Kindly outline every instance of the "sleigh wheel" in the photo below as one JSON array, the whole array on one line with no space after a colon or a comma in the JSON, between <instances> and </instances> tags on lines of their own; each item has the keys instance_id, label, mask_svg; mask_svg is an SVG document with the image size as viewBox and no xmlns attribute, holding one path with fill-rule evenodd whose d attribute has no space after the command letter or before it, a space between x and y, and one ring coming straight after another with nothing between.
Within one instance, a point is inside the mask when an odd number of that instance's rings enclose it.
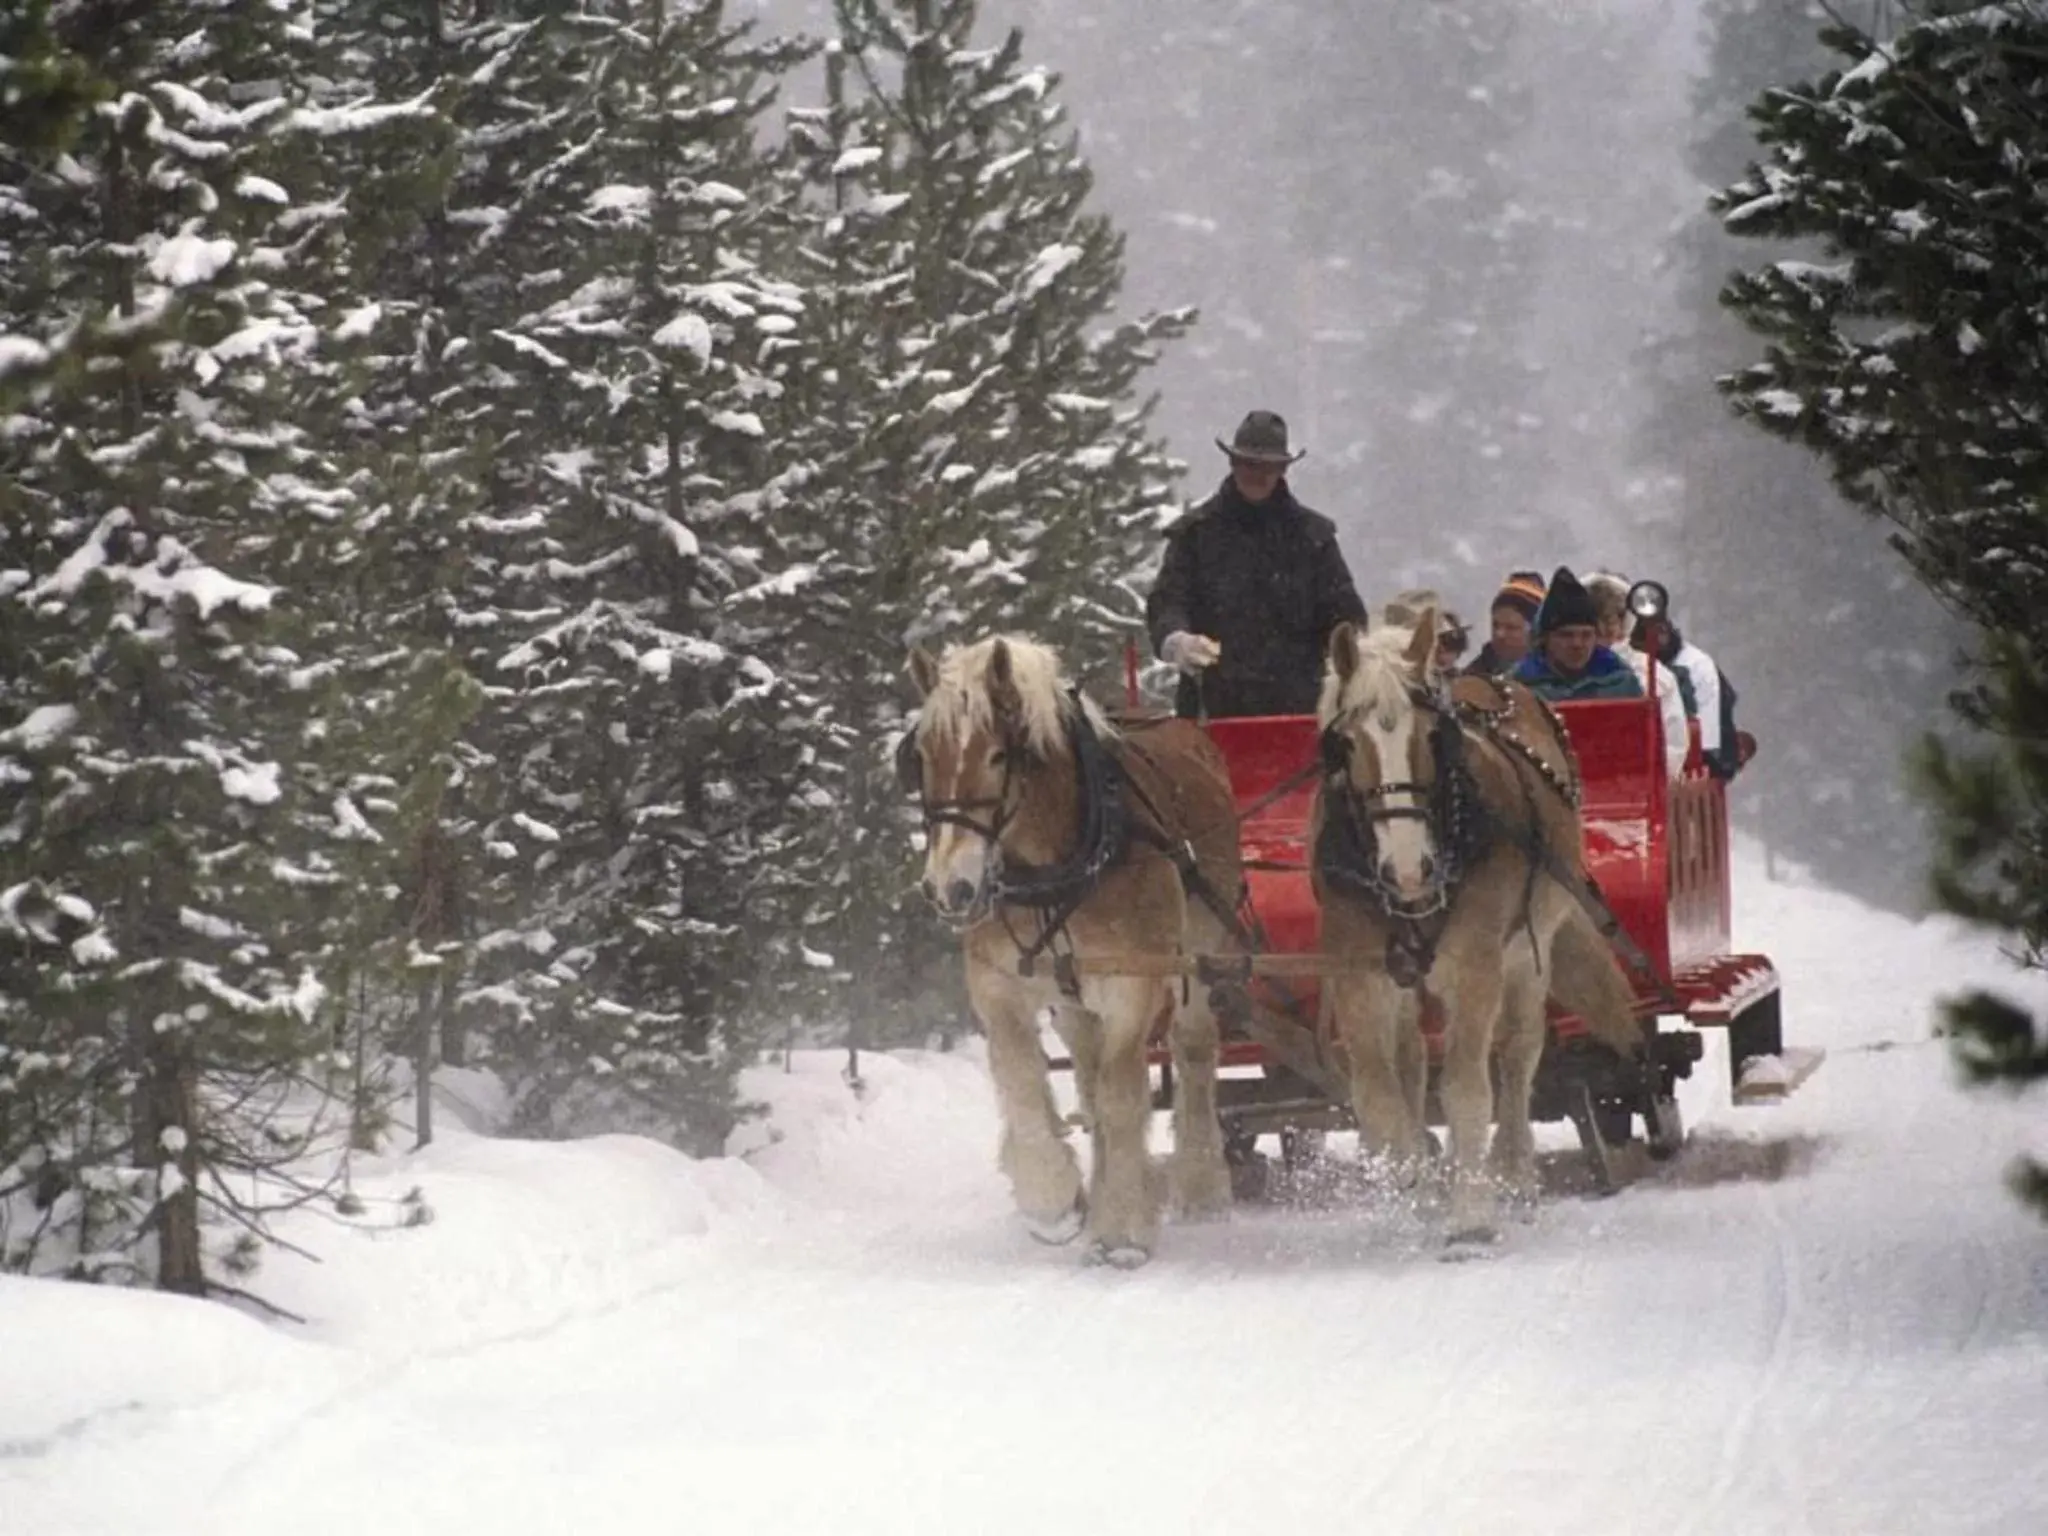
<instances>
[{"instance_id":1,"label":"sleigh wheel","mask_svg":"<svg viewBox=\"0 0 2048 1536\"><path fill-rule=\"evenodd\" d=\"M1634 1113L1631 1105L1621 1100L1596 1098L1593 1103L1592 1113L1602 1139L1610 1149L1627 1145L1634 1138Z\"/></svg>"},{"instance_id":2,"label":"sleigh wheel","mask_svg":"<svg viewBox=\"0 0 2048 1536\"><path fill-rule=\"evenodd\" d=\"M1325 1132L1316 1128L1286 1128L1280 1134L1282 1168L1291 1174L1322 1160L1325 1152Z\"/></svg>"},{"instance_id":3,"label":"sleigh wheel","mask_svg":"<svg viewBox=\"0 0 2048 1536\"><path fill-rule=\"evenodd\" d=\"M1660 1162L1675 1157L1683 1145L1685 1130L1679 1104L1674 1096L1660 1096L1652 1099L1646 1121L1645 1149L1650 1157Z\"/></svg>"},{"instance_id":4,"label":"sleigh wheel","mask_svg":"<svg viewBox=\"0 0 2048 1536\"><path fill-rule=\"evenodd\" d=\"M1620 1187L1613 1154L1614 1145L1603 1136L1601 1129L1602 1111L1590 1088L1578 1083L1570 1089L1566 1108L1590 1165L1596 1192L1604 1196L1612 1194Z\"/></svg>"}]
</instances>

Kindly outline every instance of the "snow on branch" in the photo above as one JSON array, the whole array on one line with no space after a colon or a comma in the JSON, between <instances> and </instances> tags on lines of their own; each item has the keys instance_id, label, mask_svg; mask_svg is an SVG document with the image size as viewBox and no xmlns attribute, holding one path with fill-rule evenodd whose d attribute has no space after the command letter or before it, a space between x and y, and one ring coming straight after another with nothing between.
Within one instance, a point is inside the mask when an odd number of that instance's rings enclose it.
<instances>
[{"instance_id":1,"label":"snow on branch","mask_svg":"<svg viewBox=\"0 0 2048 1536\"><path fill-rule=\"evenodd\" d=\"M286 126L292 130L326 136L361 132L405 119L431 119L437 115L433 103L434 87L407 101L387 104L361 103L330 108L297 108L286 120Z\"/></svg>"},{"instance_id":2,"label":"snow on branch","mask_svg":"<svg viewBox=\"0 0 2048 1536\"><path fill-rule=\"evenodd\" d=\"M210 618L216 609L226 604L250 613L266 611L276 594L274 589L239 580L196 560L179 542L168 538L159 540L155 562L147 566L115 565L109 560L109 545L115 535L132 524L132 516L123 508L103 516L86 541L60 564L56 571L28 591L31 601L73 597L96 571L131 588L141 595L173 606L180 597L191 600L203 621Z\"/></svg>"},{"instance_id":3,"label":"snow on branch","mask_svg":"<svg viewBox=\"0 0 2048 1536\"><path fill-rule=\"evenodd\" d=\"M236 258L237 250L235 242L227 238L207 239L189 229L163 240L151 255L146 268L151 276L173 288L186 287L211 281Z\"/></svg>"},{"instance_id":4,"label":"snow on branch","mask_svg":"<svg viewBox=\"0 0 2048 1536\"><path fill-rule=\"evenodd\" d=\"M41 368L49 362L52 354L46 346L28 337L0 332L0 380L6 379L10 374Z\"/></svg>"},{"instance_id":5,"label":"snow on branch","mask_svg":"<svg viewBox=\"0 0 2048 1536\"><path fill-rule=\"evenodd\" d=\"M654 345L661 348L686 350L695 356L700 366L709 366L714 348L714 337L710 326L701 315L685 310L656 331L652 339Z\"/></svg>"},{"instance_id":6,"label":"snow on branch","mask_svg":"<svg viewBox=\"0 0 2048 1536\"><path fill-rule=\"evenodd\" d=\"M1056 242L1041 251L1024 277L1021 291L1025 298L1035 297L1056 282L1060 276L1083 257L1084 251L1080 246Z\"/></svg>"}]
</instances>

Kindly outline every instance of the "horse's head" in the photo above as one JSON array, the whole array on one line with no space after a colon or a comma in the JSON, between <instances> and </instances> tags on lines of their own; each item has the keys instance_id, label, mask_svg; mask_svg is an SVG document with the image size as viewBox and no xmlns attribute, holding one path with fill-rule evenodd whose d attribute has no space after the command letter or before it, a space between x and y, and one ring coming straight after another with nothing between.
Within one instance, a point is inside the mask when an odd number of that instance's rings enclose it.
<instances>
[{"instance_id":1,"label":"horse's head","mask_svg":"<svg viewBox=\"0 0 2048 1536\"><path fill-rule=\"evenodd\" d=\"M1064 721L1065 683L1052 651L1020 637L997 637L950 650L937 660L920 647L910 653L909 670L925 701L904 764L914 769L928 837L922 890L945 920L963 927L985 915L994 895L1006 846L1017 848L1035 829L1034 782L1043 766L1057 762L1071 772L1071 750Z\"/></svg>"},{"instance_id":2,"label":"horse's head","mask_svg":"<svg viewBox=\"0 0 2048 1536\"><path fill-rule=\"evenodd\" d=\"M1441 894L1443 862L1430 812L1437 781L1436 725L1450 710L1442 698L1444 679L1436 669L1437 613L1432 604L1419 615L1413 629L1384 628L1364 636L1349 623L1340 625L1331 635L1319 712L1328 793L1343 792L1370 836L1378 867L1367 872L1390 898L1411 906Z\"/></svg>"}]
</instances>

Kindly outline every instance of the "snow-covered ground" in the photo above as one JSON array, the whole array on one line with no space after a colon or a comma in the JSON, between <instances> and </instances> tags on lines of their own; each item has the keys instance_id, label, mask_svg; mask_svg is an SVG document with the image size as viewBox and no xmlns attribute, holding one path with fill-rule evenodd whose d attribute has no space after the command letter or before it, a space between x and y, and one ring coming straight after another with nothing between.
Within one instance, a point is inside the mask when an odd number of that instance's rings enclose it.
<instances>
[{"instance_id":1,"label":"snow-covered ground","mask_svg":"<svg viewBox=\"0 0 2048 1536\"><path fill-rule=\"evenodd\" d=\"M1929 1034L1932 997L1964 983L2009 979L1991 944L1940 923L1913 925L1823 890L1768 883L1746 855L1737 893L1745 946L1770 950L1787 978L1787 1040L1829 1048L1828 1064L1789 1104L1741 1111L1694 1093L1695 1143L1679 1161L1609 1201L1558 1198L1487 1263L1440 1264L1417 1218L1334 1199L1167 1230L1155 1263L1137 1274L1093 1271L1024 1237L992 1166L992 1101L976 1054L865 1059L866 1092L856 1099L823 1054L757 1071L750 1086L776 1113L745 1158L698 1164L631 1137L542 1146L452 1129L427 1153L384 1158L359 1180L377 1211L422 1188L435 1220L371 1233L307 1215L287 1230L324 1262L274 1255L256 1285L309 1323L266 1324L225 1306L43 1282L0 1281L0 1533L594 1535L598 1533L1401 1532L2038 1532L2047 1530L2048 1234L2005 1195L1998 1174L2039 1116L2002 1098L1962 1094Z\"/></svg>"}]
</instances>

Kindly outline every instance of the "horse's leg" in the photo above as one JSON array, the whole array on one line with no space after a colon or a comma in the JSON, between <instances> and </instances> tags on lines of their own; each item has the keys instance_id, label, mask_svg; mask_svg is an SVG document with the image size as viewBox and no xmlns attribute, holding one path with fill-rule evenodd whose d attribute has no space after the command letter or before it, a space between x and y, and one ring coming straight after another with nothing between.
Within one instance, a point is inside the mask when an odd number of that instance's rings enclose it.
<instances>
[{"instance_id":1,"label":"horse's leg","mask_svg":"<svg viewBox=\"0 0 2048 1536\"><path fill-rule=\"evenodd\" d=\"M1174 1150L1170 1170L1170 1185L1175 1213L1191 1217L1213 1216L1228 1210L1232 1202L1231 1180L1224 1152L1217 1103L1217 1081L1222 1034L1202 988L1195 986L1189 999L1176 1008L1171 1037L1175 1077L1172 1108Z\"/></svg>"},{"instance_id":2,"label":"horse's leg","mask_svg":"<svg viewBox=\"0 0 2048 1536\"><path fill-rule=\"evenodd\" d=\"M1086 1010L1069 1003L1060 1003L1047 1008L1056 1032L1067 1049L1073 1068L1072 1074L1077 1102L1073 1122L1092 1133L1095 1119L1094 1097L1100 1057L1100 1032L1093 1018Z\"/></svg>"},{"instance_id":3,"label":"horse's leg","mask_svg":"<svg viewBox=\"0 0 2048 1536\"><path fill-rule=\"evenodd\" d=\"M1369 1157L1390 1163L1398 1171L1405 1171L1426 1152L1419 1114L1419 1095L1412 1096L1408 1084L1414 1073L1403 1055L1402 1030L1413 1028L1400 989L1384 976L1374 973L1345 973L1327 979L1324 985L1332 990L1334 1015L1350 1058L1353 1110L1359 1124L1362 1147ZM1419 1058L1422 1047L1418 1039L1406 1052Z\"/></svg>"},{"instance_id":4,"label":"horse's leg","mask_svg":"<svg viewBox=\"0 0 2048 1536\"><path fill-rule=\"evenodd\" d=\"M1429 1064L1427 1043L1423 1031L1424 996L1417 989L1403 989L1398 996L1399 1015L1396 1038L1396 1066L1402 1090L1416 1133L1418 1148L1427 1153L1427 1113L1426 1100Z\"/></svg>"},{"instance_id":5,"label":"horse's leg","mask_svg":"<svg viewBox=\"0 0 2048 1536\"><path fill-rule=\"evenodd\" d=\"M976 968L970 964L970 998L985 1030L1002 1126L998 1164L1010 1182L1018 1208L1035 1238L1056 1244L1070 1241L1080 1232L1084 1209L1077 1159L1062 1132L1037 1024L1038 1010L1029 997L1002 983L975 985Z\"/></svg>"},{"instance_id":6,"label":"horse's leg","mask_svg":"<svg viewBox=\"0 0 2048 1536\"><path fill-rule=\"evenodd\" d=\"M1170 1170L1171 1197L1176 1214L1196 1217L1216 1215L1228 1210L1232 1202L1231 1177L1224 1153L1217 1098L1217 1081L1221 1047L1221 1029L1209 1000L1210 990L1199 982L1174 981L1167 984L1174 1012L1170 1038L1175 1076L1172 1111L1174 1148ZM1190 936L1199 953L1221 953L1231 944L1219 923L1196 923Z\"/></svg>"},{"instance_id":7,"label":"horse's leg","mask_svg":"<svg viewBox=\"0 0 2048 1536\"><path fill-rule=\"evenodd\" d=\"M1100 1053L1095 1073L1093 1147L1088 1218L1091 1257L1118 1267L1135 1267L1149 1258L1158 1225L1158 1200L1146 1139L1152 1103L1146 1046L1151 1024L1167 1001L1164 984L1155 978L1116 977L1097 981L1090 987L1088 1000L1100 1033Z\"/></svg>"},{"instance_id":8,"label":"horse's leg","mask_svg":"<svg viewBox=\"0 0 2048 1536\"><path fill-rule=\"evenodd\" d=\"M1489 1165L1508 1197L1518 1203L1533 1203L1537 1192L1534 1139L1529 1110L1532 1087L1546 1041L1545 984L1535 971L1532 957L1523 958L1526 941L1511 949L1498 1027L1499 1094Z\"/></svg>"},{"instance_id":9,"label":"horse's leg","mask_svg":"<svg viewBox=\"0 0 2048 1536\"><path fill-rule=\"evenodd\" d=\"M1616 958L1614 950L1587 913L1574 901L1564 898L1566 912L1553 937L1549 950L1550 994L1583 1020L1593 1036L1630 1060L1644 1050L1644 1034L1636 1014L1633 989Z\"/></svg>"},{"instance_id":10,"label":"horse's leg","mask_svg":"<svg viewBox=\"0 0 2048 1536\"><path fill-rule=\"evenodd\" d=\"M1464 943L1445 942L1433 973L1445 1010L1446 1044L1440 1091L1446 1118L1451 1185L1449 1235L1450 1239L1490 1239L1495 1232L1496 1198L1485 1164L1494 1106L1490 1060L1496 1025L1502 1004L1504 977L1498 937L1489 949L1481 925L1466 923Z\"/></svg>"}]
</instances>

